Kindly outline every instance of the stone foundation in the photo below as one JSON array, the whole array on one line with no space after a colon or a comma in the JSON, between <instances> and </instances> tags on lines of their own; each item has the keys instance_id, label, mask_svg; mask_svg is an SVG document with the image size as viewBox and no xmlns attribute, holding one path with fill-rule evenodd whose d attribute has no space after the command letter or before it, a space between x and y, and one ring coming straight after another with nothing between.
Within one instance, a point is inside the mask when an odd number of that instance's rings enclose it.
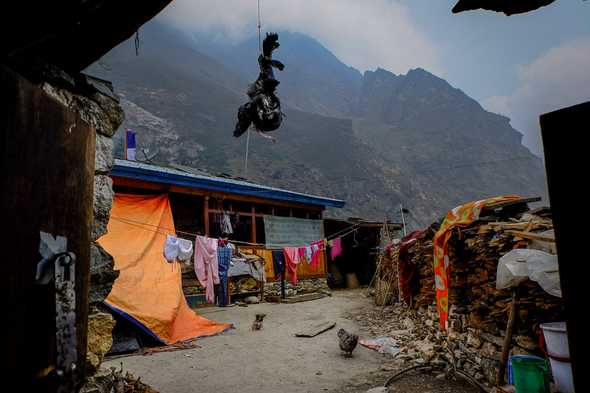
<instances>
[{"instance_id":1,"label":"stone foundation","mask_svg":"<svg viewBox=\"0 0 590 393\"><path fill-rule=\"evenodd\" d=\"M87 361L87 375L92 375L98 370L104 356L109 350L112 344L112 331L116 323L111 315L100 308L103 301L107 297L118 274L114 269L114 260L96 241L106 233L114 195L111 178L107 176L113 165L113 136L124 119L124 113L113 91L110 83L82 75L70 77L48 65L44 73L45 80L41 86L44 91L68 108L80 115L83 120L96 128L96 135L94 194L93 209L94 217L91 236L92 241L91 248Z\"/></svg>"}]
</instances>

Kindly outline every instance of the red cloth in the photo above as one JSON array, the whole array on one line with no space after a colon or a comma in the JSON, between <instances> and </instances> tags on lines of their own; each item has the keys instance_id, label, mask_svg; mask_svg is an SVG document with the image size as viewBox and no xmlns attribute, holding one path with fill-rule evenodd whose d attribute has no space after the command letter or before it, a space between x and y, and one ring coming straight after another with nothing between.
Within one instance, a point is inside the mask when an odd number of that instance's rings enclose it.
<instances>
[{"instance_id":1,"label":"red cloth","mask_svg":"<svg viewBox=\"0 0 590 393\"><path fill-rule=\"evenodd\" d=\"M303 247L299 247L298 250L298 261L304 261L306 259L305 256L305 252L306 248L305 246Z\"/></svg>"},{"instance_id":2,"label":"red cloth","mask_svg":"<svg viewBox=\"0 0 590 393\"><path fill-rule=\"evenodd\" d=\"M299 262L299 252L297 247L285 247L284 250L286 265L286 272L289 274L292 285L297 285L297 265Z\"/></svg>"},{"instance_id":3,"label":"red cloth","mask_svg":"<svg viewBox=\"0 0 590 393\"><path fill-rule=\"evenodd\" d=\"M338 237L332 241L331 255L331 259L333 260L337 257L341 255L342 251L342 241L340 237Z\"/></svg>"},{"instance_id":4,"label":"red cloth","mask_svg":"<svg viewBox=\"0 0 590 393\"><path fill-rule=\"evenodd\" d=\"M412 290L411 286L416 268L415 264L411 263L407 257L407 252L411 245L419 239L425 238L426 230L421 231L414 231L403 238L399 247L398 256L401 295L405 302L409 303L412 296Z\"/></svg>"},{"instance_id":5,"label":"red cloth","mask_svg":"<svg viewBox=\"0 0 590 393\"><path fill-rule=\"evenodd\" d=\"M320 239L320 241L313 242L311 245L312 251L312 259L311 266L312 268L316 268L319 262L319 261L320 254L323 249L324 245L324 241Z\"/></svg>"}]
</instances>

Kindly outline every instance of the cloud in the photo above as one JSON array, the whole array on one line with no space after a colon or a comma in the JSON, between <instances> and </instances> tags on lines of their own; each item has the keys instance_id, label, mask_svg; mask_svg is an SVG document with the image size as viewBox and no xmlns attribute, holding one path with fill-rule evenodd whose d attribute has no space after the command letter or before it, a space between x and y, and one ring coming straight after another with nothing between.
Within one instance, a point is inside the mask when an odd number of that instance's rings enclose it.
<instances>
[{"instance_id":1,"label":"cloud","mask_svg":"<svg viewBox=\"0 0 590 393\"><path fill-rule=\"evenodd\" d=\"M395 73L404 73L412 68L421 67L438 74L445 74L437 61L435 45L413 24L406 7L394 0L377 0L369 1L349 0L323 0L319 1L307 0L261 0L263 30L284 30L304 33L314 37L344 62L362 71L379 67L388 69ZM165 11L163 15L166 21L184 30L210 33L238 41L256 33L257 0L175 0Z\"/></svg>"},{"instance_id":2,"label":"cloud","mask_svg":"<svg viewBox=\"0 0 590 393\"><path fill-rule=\"evenodd\" d=\"M483 106L492 111L501 113L510 117L512 126L524 133L523 144L528 147L536 154L542 154L542 147L539 123L539 116L544 113L590 100L590 37L586 37L549 50L531 63L520 68L519 73L520 85L511 95L491 97L483 102Z\"/></svg>"}]
</instances>

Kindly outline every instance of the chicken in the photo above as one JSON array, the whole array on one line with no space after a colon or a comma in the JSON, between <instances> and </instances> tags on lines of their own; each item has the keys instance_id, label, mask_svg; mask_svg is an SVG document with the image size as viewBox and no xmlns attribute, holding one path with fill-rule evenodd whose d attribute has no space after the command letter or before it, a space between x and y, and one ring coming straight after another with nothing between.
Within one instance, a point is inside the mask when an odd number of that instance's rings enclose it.
<instances>
[{"instance_id":1,"label":"chicken","mask_svg":"<svg viewBox=\"0 0 590 393\"><path fill-rule=\"evenodd\" d=\"M356 347L358 343L359 338L357 335L349 333L342 328L338 330L337 337L338 335L340 349L343 351L345 356L350 357L352 356L352 353Z\"/></svg>"},{"instance_id":2,"label":"chicken","mask_svg":"<svg viewBox=\"0 0 590 393\"><path fill-rule=\"evenodd\" d=\"M252 325L252 330L261 330L262 328L262 324L263 320L266 315L267 314L256 314L255 319L255 320Z\"/></svg>"}]
</instances>

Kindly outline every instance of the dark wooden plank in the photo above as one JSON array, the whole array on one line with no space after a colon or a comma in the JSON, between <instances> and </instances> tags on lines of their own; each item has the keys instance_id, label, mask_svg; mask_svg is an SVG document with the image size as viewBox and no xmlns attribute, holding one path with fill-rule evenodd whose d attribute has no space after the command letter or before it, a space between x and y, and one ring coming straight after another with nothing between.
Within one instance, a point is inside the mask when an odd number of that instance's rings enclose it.
<instances>
[{"instance_id":1,"label":"dark wooden plank","mask_svg":"<svg viewBox=\"0 0 590 393\"><path fill-rule=\"evenodd\" d=\"M335 327L336 323L334 322L324 322L319 324L318 324L306 329L303 331L295 334L296 337L314 337L322 333Z\"/></svg>"},{"instance_id":2,"label":"dark wooden plank","mask_svg":"<svg viewBox=\"0 0 590 393\"><path fill-rule=\"evenodd\" d=\"M69 250L77 254L76 273L78 373L73 379L79 379L85 363L88 302L90 235L92 214L95 130L82 121L80 117L68 110L37 87L6 68L0 66L0 141L0 158L2 173L0 180L0 214L6 229L3 233L3 257L4 263L0 264L0 292L4 301L2 331L4 337L3 358L7 361L3 371L8 378L2 382L10 387L13 381L21 390L42 391L55 391L55 382L43 377L55 368L55 297L53 285L38 286L34 284L36 266L41 258L38 252L40 231L67 237Z\"/></svg>"},{"instance_id":3,"label":"dark wooden plank","mask_svg":"<svg viewBox=\"0 0 590 393\"><path fill-rule=\"evenodd\" d=\"M297 295L292 297L288 297L282 300L281 302L290 304L291 303L296 303L314 300L320 299L326 297L327 297L327 295L323 293L308 293L310 294Z\"/></svg>"},{"instance_id":4,"label":"dark wooden plank","mask_svg":"<svg viewBox=\"0 0 590 393\"><path fill-rule=\"evenodd\" d=\"M587 376L586 358L589 351L587 335L587 308L584 300L587 296L588 275L583 273L585 263L579 263L582 245L587 242L587 234L586 223L590 222L590 213L580 201L585 201L585 175L588 165L588 144L583 141L588 132L590 121L590 101L542 115L540 121L549 195L555 234L561 285L565 310L569 350L575 387L577 392L590 392L590 380Z\"/></svg>"}]
</instances>

